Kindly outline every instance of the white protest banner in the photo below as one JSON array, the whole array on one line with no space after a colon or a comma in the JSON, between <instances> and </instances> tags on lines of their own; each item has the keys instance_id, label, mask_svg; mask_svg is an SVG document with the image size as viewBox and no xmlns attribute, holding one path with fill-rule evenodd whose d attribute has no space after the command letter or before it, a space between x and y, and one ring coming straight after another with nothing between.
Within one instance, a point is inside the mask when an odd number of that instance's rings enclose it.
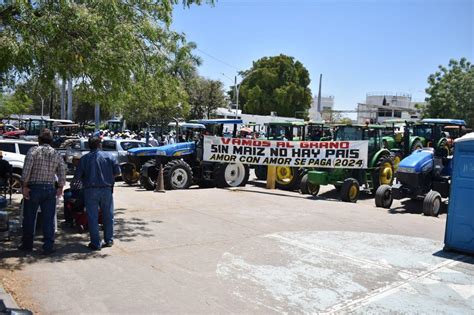
<instances>
[{"instance_id":1,"label":"white protest banner","mask_svg":"<svg viewBox=\"0 0 474 315\"><path fill-rule=\"evenodd\" d=\"M210 136L204 136L204 161L219 162L240 162L246 164L303 167L349 168L367 168L368 162L368 141L276 141L252 139L229 138Z\"/></svg>"}]
</instances>

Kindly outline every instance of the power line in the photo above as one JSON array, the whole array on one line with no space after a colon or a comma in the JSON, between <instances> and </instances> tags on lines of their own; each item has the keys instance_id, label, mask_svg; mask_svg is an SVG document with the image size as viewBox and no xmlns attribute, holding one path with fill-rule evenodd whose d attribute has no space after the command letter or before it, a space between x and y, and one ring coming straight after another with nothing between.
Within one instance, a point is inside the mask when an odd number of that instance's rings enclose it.
<instances>
[{"instance_id":1,"label":"power line","mask_svg":"<svg viewBox=\"0 0 474 315\"><path fill-rule=\"evenodd\" d=\"M198 48L195 49L197 50L211 58L221 63L238 71L240 71L240 69L214 56Z\"/></svg>"}]
</instances>

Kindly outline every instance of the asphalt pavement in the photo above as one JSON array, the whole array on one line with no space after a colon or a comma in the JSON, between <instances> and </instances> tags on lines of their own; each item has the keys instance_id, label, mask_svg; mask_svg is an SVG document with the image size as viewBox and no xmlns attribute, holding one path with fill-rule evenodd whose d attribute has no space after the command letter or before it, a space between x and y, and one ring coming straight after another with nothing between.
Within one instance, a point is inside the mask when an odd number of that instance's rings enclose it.
<instances>
[{"instance_id":1,"label":"asphalt pavement","mask_svg":"<svg viewBox=\"0 0 474 315\"><path fill-rule=\"evenodd\" d=\"M15 241L0 244L0 266L16 284L13 288L21 306L26 305L42 313L202 313L416 313L472 314L474 307L474 258L459 254L442 252L446 214L442 213L438 218L421 216L421 202L413 201L394 202L391 210L375 208L373 198L364 195L356 204L340 202L332 187L323 187L320 196L315 198L297 193L265 189L263 182L252 181L246 188L228 189L196 189L158 193L120 184L115 190L116 218L116 241L114 247L95 252L87 251L88 236L69 228L59 228L56 254L46 258L39 256L40 242L36 244L37 250L30 255L24 255L14 250Z\"/></svg>"}]
</instances>

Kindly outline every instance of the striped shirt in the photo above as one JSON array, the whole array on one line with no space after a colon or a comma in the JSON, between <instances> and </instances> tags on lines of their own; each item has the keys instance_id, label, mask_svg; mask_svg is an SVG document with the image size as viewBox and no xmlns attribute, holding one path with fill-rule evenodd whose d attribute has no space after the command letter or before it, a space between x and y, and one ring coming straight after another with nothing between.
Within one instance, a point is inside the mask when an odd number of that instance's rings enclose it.
<instances>
[{"instance_id":1,"label":"striped shirt","mask_svg":"<svg viewBox=\"0 0 474 315\"><path fill-rule=\"evenodd\" d=\"M59 153L48 144L32 147L27 153L22 174L22 182L25 184L52 184L54 185L57 180L59 186L63 187L66 179L64 162Z\"/></svg>"}]
</instances>

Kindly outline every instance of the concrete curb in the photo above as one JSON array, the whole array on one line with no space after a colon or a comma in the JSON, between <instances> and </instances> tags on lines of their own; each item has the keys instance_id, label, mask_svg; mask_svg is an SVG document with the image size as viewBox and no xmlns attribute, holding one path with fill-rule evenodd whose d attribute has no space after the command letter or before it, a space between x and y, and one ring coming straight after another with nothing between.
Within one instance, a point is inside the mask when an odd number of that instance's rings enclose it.
<instances>
[{"instance_id":1,"label":"concrete curb","mask_svg":"<svg viewBox=\"0 0 474 315\"><path fill-rule=\"evenodd\" d=\"M7 308L13 308L17 309L19 308L18 306L11 295L6 292L1 284L0 285L0 300L3 300L3 302Z\"/></svg>"}]
</instances>

